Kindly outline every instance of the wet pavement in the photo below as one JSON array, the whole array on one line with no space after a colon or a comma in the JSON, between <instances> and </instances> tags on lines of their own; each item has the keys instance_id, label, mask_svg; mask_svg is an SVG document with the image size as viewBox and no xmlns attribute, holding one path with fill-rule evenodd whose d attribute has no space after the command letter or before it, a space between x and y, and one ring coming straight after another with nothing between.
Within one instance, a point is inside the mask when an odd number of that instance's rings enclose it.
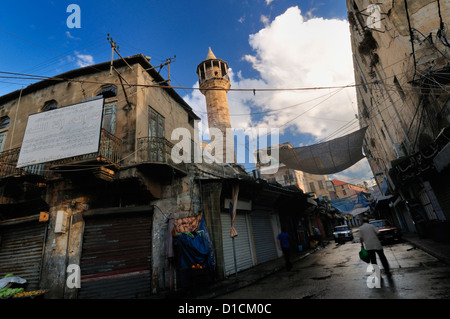
<instances>
[{"instance_id":1,"label":"wet pavement","mask_svg":"<svg viewBox=\"0 0 450 319\"><path fill-rule=\"evenodd\" d=\"M202 290L198 290L182 297L196 299L351 299L356 298L379 299L446 299L450 298L450 266L448 258L450 250L450 245L437 243L430 239L422 239L413 234L406 234L402 242L383 246L392 270L392 278L386 277L381 265L380 275L368 269L368 265L359 259L358 254L360 247L358 240L358 230L354 228L355 242L350 242L340 245L330 242L323 248L318 248L297 254L294 258L294 268L290 271L285 270L283 258L260 265L239 273L237 277L233 275L225 280L216 283ZM377 281L376 277L381 277L381 281Z\"/></svg>"}]
</instances>

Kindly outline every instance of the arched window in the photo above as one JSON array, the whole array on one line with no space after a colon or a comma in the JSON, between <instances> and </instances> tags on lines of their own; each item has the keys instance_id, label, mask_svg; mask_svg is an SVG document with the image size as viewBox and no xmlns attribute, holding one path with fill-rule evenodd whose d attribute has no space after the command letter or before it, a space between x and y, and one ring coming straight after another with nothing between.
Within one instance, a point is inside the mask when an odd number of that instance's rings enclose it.
<instances>
[{"instance_id":1,"label":"arched window","mask_svg":"<svg viewBox=\"0 0 450 319\"><path fill-rule=\"evenodd\" d=\"M110 85L102 87L97 95L98 96L103 96L104 100L105 99L118 96L117 95L117 87L113 85Z\"/></svg>"},{"instance_id":2,"label":"arched window","mask_svg":"<svg viewBox=\"0 0 450 319\"><path fill-rule=\"evenodd\" d=\"M45 103L43 107L42 106L41 112L45 112L57 109L58 108L58 104L55 100L51 100L46 102Z\"/></svg>"}]
</instances>

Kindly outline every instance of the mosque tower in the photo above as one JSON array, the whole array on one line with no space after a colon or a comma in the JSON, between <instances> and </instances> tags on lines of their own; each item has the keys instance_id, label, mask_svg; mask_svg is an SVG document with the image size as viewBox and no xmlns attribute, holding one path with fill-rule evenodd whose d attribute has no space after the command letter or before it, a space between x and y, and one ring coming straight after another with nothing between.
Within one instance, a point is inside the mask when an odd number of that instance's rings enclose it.
<instances>
[{"instance_id":1,"label":"mosque tower","mask_svg":"<svg viewBox=\"0 0 450 319\"><path fill-rule=\"evenodd\" d=\"M219 129L222 133L223 139L223 159L219 159L221 163L230 162L235 163L234 146L234 139L232 133L230 137L230 143L226 144L227 134L226 136L227 129L231 129L231 122L227 97L227 93L231 86L228 74L229 67L225 61L216 58L210 47L205 61L201 62L197 67L197 71L201 93L205 95L207 107L208 124L210 129L215 128ZM232 161L226 159L226 154L229 154L228 158L232 158Z\"/></svg>"}]
</instances>

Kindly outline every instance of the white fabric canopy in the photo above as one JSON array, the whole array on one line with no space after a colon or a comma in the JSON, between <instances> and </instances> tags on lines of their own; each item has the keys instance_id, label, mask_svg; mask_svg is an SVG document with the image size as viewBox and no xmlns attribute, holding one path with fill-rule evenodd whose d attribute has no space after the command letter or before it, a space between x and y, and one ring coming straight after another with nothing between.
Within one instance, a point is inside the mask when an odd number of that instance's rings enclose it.
<instances>
[{"instance_id":1,"label":"white fabric canopy","mask_svg":"<svg viewBox=\"0 0 450 319\"><path fill-rule=\"evenodd\" d=\"M350 213L352 216L356 216L365 212L369 211L370 208L368 207L360 207L362 208L357 208L353 209Z\"/></svg>"},{"instance_id":2,"label":"white fabric canopy","mask_svg":"<svg viewBox=\"0 0 450 319\"><path fill-rule=\"evenodd\" d=\"M367 127L342 137L322 143L310 146L295 148L279 148L279 160L289 168L306 172L311 174L324 175L332 174L340 172L352 166L364 158L362 151L363 140Z\"/></svg>"}]
</instances>

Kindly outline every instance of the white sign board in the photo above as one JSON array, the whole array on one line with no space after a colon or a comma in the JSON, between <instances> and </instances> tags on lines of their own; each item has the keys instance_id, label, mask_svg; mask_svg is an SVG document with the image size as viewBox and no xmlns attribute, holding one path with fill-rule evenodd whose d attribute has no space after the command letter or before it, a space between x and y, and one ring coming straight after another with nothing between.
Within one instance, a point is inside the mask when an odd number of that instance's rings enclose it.
<instances>
[{"instance_id":1,"label":"white sign board","mask_svg":"<svg viewBox=\"0 0 450 319\"><path fill-rule=\"evenodd\" d=\"M98 99L46 112L30 115L28 121L19 157L17 167L18 168L53 161L66 158L98 152L102 122L103 107L104 99Z\"/></svg>"}]
</instances>

